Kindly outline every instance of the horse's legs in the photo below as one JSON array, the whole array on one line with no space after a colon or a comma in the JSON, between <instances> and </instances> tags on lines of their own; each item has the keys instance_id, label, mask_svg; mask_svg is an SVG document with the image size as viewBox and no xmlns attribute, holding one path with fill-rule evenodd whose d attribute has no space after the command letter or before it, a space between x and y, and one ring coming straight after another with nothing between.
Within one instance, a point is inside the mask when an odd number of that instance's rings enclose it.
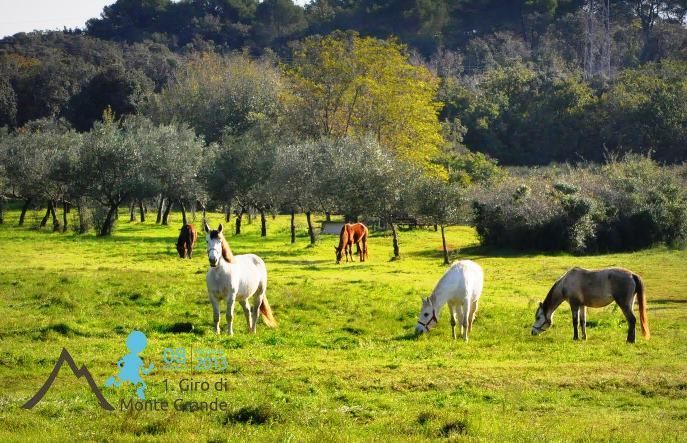
<instances>
[{"instance_id":1,"label":"horse's legs","mask_svg":"<svg viewBox=\"0 0 687 443\"><path fill-rule=\"evenodd\" d=\"M234 310L236 294L230 294L227 298L226 318L228 326L228 334L233 336L233 326Z\"/></svg>"},{"instance_id":2,"label":"horse's legs","mask_svg":"<svg viewBox=\"0 0 687 443\"><path fill-rule=\"evenodd\" d=\"M635 334L636 318L632 311L632 307L634 300L634 296L629 296L624 300L628 300L624 303L620 303L616 298L616 300L626 318L628 325L627 343L635 343Z\"/></svg>"},{"instance_id":3,"label":"horse's legs","mask_svg":"<svg viewBox=\"0 0 687 443\"><path fill-rule=\"evenodd\" d=\"M193 247L191 238L188 238L186 244L186 253L189 259L193 258L192 257L192 253Z\"/></svg>"},{"instance_id":4,"label":"horse's legs","mask_svg":"<svg viewBox=\"0 0 687 443\"><path fill-rule=\"evenodd\" d=\"M580 308L580 312L579 319L582 337L582 340L586 341L587 340L586 331L586 319L587 307L583 305Z\"/></svg>"},{"instance_id":5,"label":"horse's legs","mask_svg":"<svg viewBox=\"0 0 687 443\"><path fill-rule=\"evenodd\" d=\"M574 335L573 336L573 340L577 340L579 339L578 332L578 327L579 315L580 305L574 302L570 302L570 305L572 313L572 319Z\"/></svg>"},{"instance_id":6,"label":"horse's legs","mask_svg":"<svg viewBox=\"0 0 687 443\"><path fill-rule=\"evenodd\" d=\"M463 327L462 323L463 313L463 305L461 304L456 304L454 308L453 308L455 313L457 325L459 326L459 333L462 338L463 336Z\"/></svg>"},{"instance_id":7,"label":"horse's legs","mask_svg":"<svg viewBox=\"0 0 687 443\"><path fill-rule=\"evenodd\" d=\"M461 324L461 335L465 342L469 341L468 340L468 331L470 311L470 303L466 300L462 302L461 320L460 318Z\"/></svg>"},{"instance_id":8,"label":"horse's legs","mask_svg":"<svg viewBox=\"0 0 687 443\"><path fill-rule=\"evenodd\" d=\"M257 329L257 323L259 315L259 310L262 302L262 298L264 293L263 289L255 299L255 304L251 307L252 321L250 328L251 333L255 334Z\"/></svg>"},{"instance_id":9,"label":"horse's legs","mask_svg":"<svg viewBox=\"0 0 687 443\"><path fill-rule=\"evenodd\" d=\"M472 327L478 307L478 300L474 300L471 304L471 310L469 320L468 328L468 332L471 333Z\"/></svg>"},{"instance_id":10,"label":"horse's legs","mask_svg":"<svg viewBox=\"0 0 687 443\"><path fill-rule=\"evenodd\" d=\"M346 260L348 262L349 255L350 257L350 261L352 262L354 261L352 251L352 242L349 242L347 246L347 252L348 254Z\"/></svg>"},{"instance_id":11,"label":"horse's legs","mask_svg":"<svg viewBox=\"0 0 687 443\"><path fill-rule=\"evenodd\" d=\"M252 326L251 313L250 306L247 299L244 299L239 302L243 310L245 318L246 318L247 325L247 329L250 333Z\"/></svg>"},{"instance_id":12,"label":"horse's legs","mask_svg":"<svg viewBox=\"0 0 687 443\"><path fill-rule=\"evenodd\" d=\"M452 330L452 337L455 341L457 339L456 332L456 326L457 322L456 317L457 313L456 312L457 309L456 306L449 305L450 318L450 322Z\"/></svg>"},{"instance_id":13,"label":"horse's legs","mask_svg":"<svg viewBox=\"0 0 687 443\"><path fill-rule=\"evenodd\" d=\"M216 334L220 334L220 318L219 297L218 293L209 292L209 299L212 305L213 309L213 319L215 326Z\"/></svg>"}]
</instances>

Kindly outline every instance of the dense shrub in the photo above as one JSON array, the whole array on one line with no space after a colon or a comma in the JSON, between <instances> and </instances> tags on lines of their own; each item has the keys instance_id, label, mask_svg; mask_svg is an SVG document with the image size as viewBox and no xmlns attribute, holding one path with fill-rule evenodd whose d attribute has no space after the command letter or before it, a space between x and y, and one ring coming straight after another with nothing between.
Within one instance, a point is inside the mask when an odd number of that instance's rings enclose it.
<instances>
[{"instance_id":1,"label":"dense shrub","mask_svg":"<svg viewBox=\"0 0 687 443\"><path fill-rule=\"evenodd\" d=\"M577 253L603 251L635 250L659 243L674 245L683 243L687 237L687 193L678 169L662 167L648 158L630 154L621 160L612 159L602 166L583 166L560 169L550 168L513 176L488 189L484 188L475 193L473 206L477 231L484 245L527 250L564 250Z\"/></svg>"}]
</instances>

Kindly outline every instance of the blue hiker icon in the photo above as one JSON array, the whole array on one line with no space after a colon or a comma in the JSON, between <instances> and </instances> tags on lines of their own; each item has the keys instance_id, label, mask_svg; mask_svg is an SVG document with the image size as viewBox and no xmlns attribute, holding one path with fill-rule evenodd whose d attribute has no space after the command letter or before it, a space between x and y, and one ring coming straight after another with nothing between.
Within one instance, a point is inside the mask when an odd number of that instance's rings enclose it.
<instances>
[{"instance_id":1,"label":"blue hiker icon","mask_svg":"<svg viewBox=\"0 0 687 443\"><path fill-rule=\"evenodd\" d=\"M136 394L141 399L145 399L144 391L147 385L140 375L147 375L153 370L154 366L152 361L146 370L142 359L137 355L144 350L147 344L147 339L144 333L140 331L134 330L129 335L126 342L126 345L130 353L126 355L117 362L119 369L117 376L112 376L106 381L105 386L108 387L112 386L119 387L124 382L128 381L137 387Z\"/></svg>"}]
</instances>

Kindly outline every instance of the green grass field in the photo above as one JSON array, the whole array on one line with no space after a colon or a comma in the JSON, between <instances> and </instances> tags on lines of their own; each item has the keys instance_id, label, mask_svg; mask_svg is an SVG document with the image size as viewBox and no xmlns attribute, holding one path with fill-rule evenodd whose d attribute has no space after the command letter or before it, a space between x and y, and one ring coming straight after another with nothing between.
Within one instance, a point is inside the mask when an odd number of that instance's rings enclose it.
<instances>
[{"instance_id":1,"label":"green grass field","mask_svg":"<svg viewBox=\"0 0 687 443\"><path fill-rule=\"evenodd\" d=\"M260 323L256 336L246 334L244 317L237 305L235 336L215 336L204 281L207 265L204 239L200 239L193 261L176 257L175 241L180 221L175 213L171 227L128 222L124 213L112 239L15 227L18 213L10 210L0 228L0 441L84 440L213 441L415 441L447 439L461 441L687 441L687 251L659 248L633 253L579 257L564 254L528 255L481 250L472 227L450 227L447 237L456 258L471 258L485 269L485 289L469 343L451 340L447 312L443 312L436 330L418 340L412 335L422 296L427 296L446 268L441 265L440 235L432 230L400 232L402 260L391 261L391 239L377 232L371 237L369 262L334 265L335 236L320 236L317 246L309 248L304 219L299 218L299 236L295 245L289 243L288 218L270 219L268 238L259 237L259 223L244 224L245 234L227 237L235 253L257 253L268 266L268 297L280 326L272 331ZM565 303L556 314L554 328L539 338L529 335L535 308L556 278L573 265L593 268L616 265L632 269L645 278L652 338L627 346L625 319L615 306L589 311L588 342L573 342L569 307ZM147 399L209 401L217 397L228 403L228 411L120 411L119 400L135 397L130 385L102 390L117 411L103 411L86 385L64 366L46 397L30 411L20 408L44 382L65 346L79 365L85 364L101 387L117 371L116 363L125 353L124 341L133 328L145 332L150 342L141 357L158 367L147 378ZM228 368L225 372L172 371L163 369L162 352L167 347L220 348L227 352ZM178 392L180 379L214 381L228 379L228 392ZM191 322L192 333L172 333L175 323ZM40 215L30 214L29 225ZM222 216L214 215L214 227Z\"/></svg>"}]
</instances>

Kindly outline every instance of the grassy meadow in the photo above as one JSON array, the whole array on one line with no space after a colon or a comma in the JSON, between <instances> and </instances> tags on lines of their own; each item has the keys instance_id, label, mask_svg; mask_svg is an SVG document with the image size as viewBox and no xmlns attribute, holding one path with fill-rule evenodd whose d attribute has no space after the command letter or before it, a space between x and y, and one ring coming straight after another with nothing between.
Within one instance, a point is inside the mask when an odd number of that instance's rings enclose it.
<instances>
[{"instance_id":1,"label":"grassy meadow","mask_svg":"<svg viewBox=\"0 0 687 443\"><path fill-rule=\"evenodd\" d=\"M309 247L304 216L298 218L298 243L290 245L287 216L268 220L268 238L259 237L259 220L244 225L244 234L227 237L235 253L257 253L268 265L268 298L280 326L272 331L259 322L257 335L247 335L242 312L237 304L234 336L215 336L205 288L206 259L204 238L199 240L193 260L179 260L174 247L181 217L173 213L169 227L129 221L123 210L112 238L31 229L43 214L29 213L26 227L17 227L18 210L11 210L0 230L0 441L292 441L550 441L687 441L687 251L659 247L641 252L579 257L566 254L529 255L480 249L472 227L449 227L447 237L455 258L472 258L485 270L485 289L469 343L451 340L447 311L443 310L437 329L417 340L413 335L422 296L427 296L443 272L440 234L428 228L400 232L401 260L392 261L391 237L373 232L368 263L334 264L335 236L320 236L316 247ZM589 311L588 342L573 342L569 307L563 304L550 331L536 338L529 335L537 302L543 299L554 280L573 264L591 268L619 265L641 274L647 286L651 338L627 346L625 319L615 305ZM118 410L102 411L83 379L76 379L65 366L45 398L30 411L20 408L45 381L64 346L79 365L86 365L100 386L117 371L116 362L126 353L124 342L133 328L146 332L149 344L140 356L157 367L148 377L147 399L226 400L228 411L120 411L118 399L135 397L133 387L103 388L103 393ZM161 355L165 347L223 348L229 367L225 372L165 371ZM213 382L225 378L229 391L179 393L177 383L181 378ZM178 323L192 323L194 331L174 333ZM215 227L223 216L214 213L210 219ZM175 390L165 392L165 379Z\"/></svg>"}]
</instances>

